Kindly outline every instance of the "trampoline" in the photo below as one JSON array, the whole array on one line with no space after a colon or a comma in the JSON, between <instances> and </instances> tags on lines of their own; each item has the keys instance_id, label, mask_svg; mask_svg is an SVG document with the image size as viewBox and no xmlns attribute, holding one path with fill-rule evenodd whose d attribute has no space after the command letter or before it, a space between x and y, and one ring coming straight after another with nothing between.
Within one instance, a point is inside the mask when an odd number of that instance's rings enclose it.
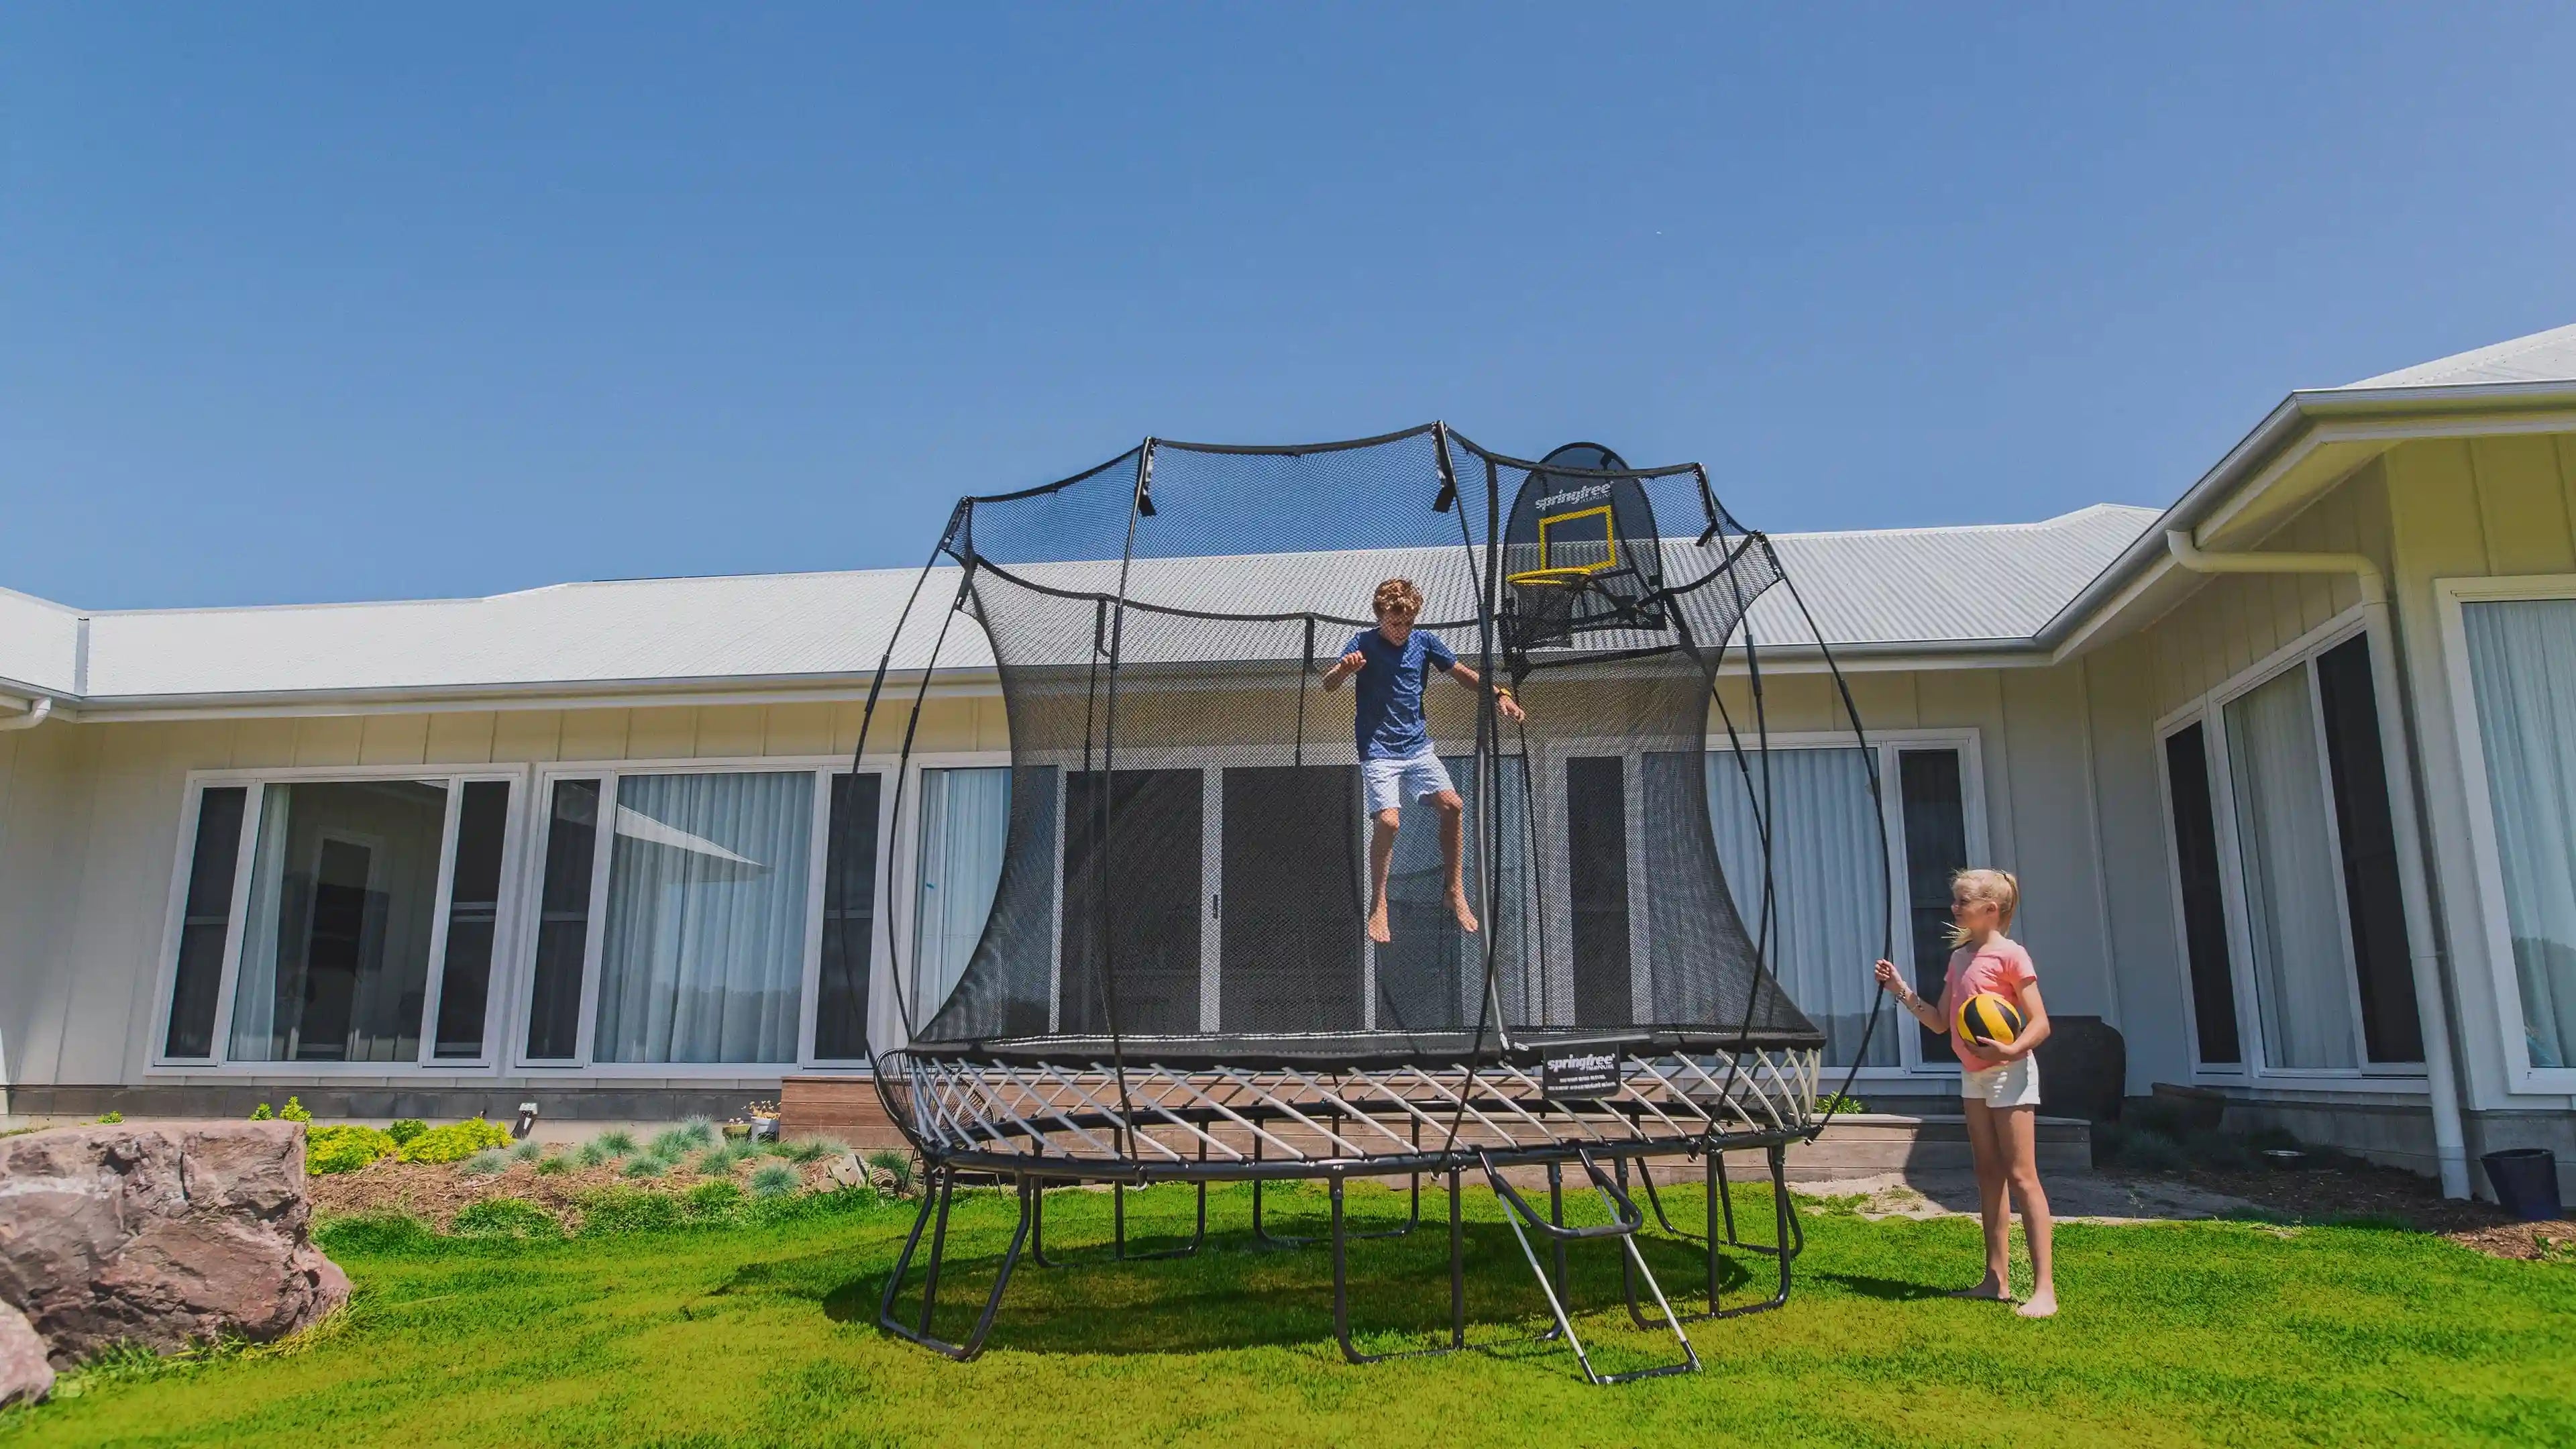
<instances>
[{"instance_id":1,"label":"trampoline","mask_svg":"<svg viewBox=\"0 0 2576 1449\"><path fill-rule=\"evenodd\" d=\"M875 1090L925 1164L921 1206L878 1304L883 1328L961 1361L979 1353L1022 1258L1044 1266L1047 1191L1106 1183L1116 1196L1111 1258L1131 1258L1124 1192L1159 1183L1196 1185L1196 1230L1171 1256L1206 1244L1208 1183L1249 1181L1253 1235L1272 1244L1263 1185L1301 1178L1327 1187L1335 1333L1346 1359L1372 1362L1351 1337L1343 1186L1352 1178L1406 1178L1414 1232L1426 1176L1449 1192L1450 1328L1428 1354L1468 1348L1459 1199L1462 1177L1491 1185L1566 1344L1594 1383L1698 1369L1686 1323L1779 1306L1802 1241L1785 1187L1785 1149L1820 1132L1820 1034L1765 964L1777 912L1768 857L1774 817L1761 660L1748 614L1771 589L1806 614L1769 540L1731 517L1698 464L1633 470L1605 447L1572 444L1535 463L1495 454L1437 423L1365 440L1279 448L1152 440L1057 484L959 501L896 626L901 639L935 574L955 572L900 745L908 766L930 677L961 616L990 641L1011 738L1007 837L989 918L962 969L922 975L897 939L890 1042L870 1045ZM1426 676L1421 708L1461 803L1459 878L1481 929L1456 920L1430 809L1409 803L1390 849L1387 942L1368 933L1370 832L1349 695L1322 688L1386 578L1410 579L1424 599L1419 617L1484 684L1468 689ZM1018 1224L988 1297L962 1338L932 1332L951 1206L962 1182L993 1182L1017 1194ZM1617 1251L1631 1321L1672 1336L1676 1358L1629 1374L1601 1374L1575 1333L1568 1251ZM1706 1308L1677 1312L1638 1250L1649 1222L1707 1255ZM1726 879L1711 828L1710 789L1742 790L1761 843L1760 879ZM1771 1188L1768 1233L1739 1233L1725 1160L1758 1152ZM1762 1255L1777 1266L1767 1299L1721 1303L1721 1248ZM1677 1227L1656 1190L1655 1166L1704 1177L1705 1221ZM864 757L896 651L891 638L868 695L857 752ZM1599 1195L1606 1222L1569 1223L1567 1178ZM1828 649L1823 658L1854 740L1862 727ZM1731 660L1745 683L1731 709L1717 677ZM1883 830L1877 891L1890 891Z\"/></svg>"}]
</instances>

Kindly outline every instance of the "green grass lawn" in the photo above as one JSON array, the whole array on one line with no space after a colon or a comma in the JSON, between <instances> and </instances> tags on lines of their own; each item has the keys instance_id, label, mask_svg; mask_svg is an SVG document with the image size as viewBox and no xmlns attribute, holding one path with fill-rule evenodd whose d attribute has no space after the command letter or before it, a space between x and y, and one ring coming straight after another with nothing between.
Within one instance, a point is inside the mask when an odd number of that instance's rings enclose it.
<instances>
[{"instance_id":1,"label":"green grass lawn","mask_svg":"<svg viewBox=\"0 0 2576 1449\"><path fill-rule=\"evenodd\" d=\"M876 1331L873 1305L910 1213L893 1205L759 1227L598 1236L550 1242L444 1240L348 1226L325 1238L358 1287L349 1313L288 1348L88 1372L57 1403L0 1416L0 1445L383 1445L1088 1444L1985 1444L2576 1443L2576 1272L2563 1265L2490 1260L2437 1239L2390 1229L2221 1223L2060 1229L2061 1318L2039 1324L1940 1295L1979 1271L1973 1220L1874 1222L1813 1210L1795 1298L1784 1310L1691 1329L1708 1372L1611 1388L1586 1387L1563 1349L1526 1342L1545 1310L1489 1195L1470 1200L1470 1334L1490 1351L1366 1367L1344 1366L1331 1344L1327 1255L1251 1248L1244 1190L1214 1192L1210 1249L1189 1261L1047 1270L1023 1264L984 1358L957 1366ZM1354 1245L1355 1316L1378 1348L1428 1341L1446 1320L1444 1229L1429 1223L1415 1238ZM1009 1236L1008 1199L980 1193L958 1210L940 1330L959 1335ZM1607 1368L1643 1364L1670 1344L1626 1327L1611 1245L1576 1247L1581 1330ZM1050 1246L1064 1253L1106 1237L1107 1197L1065 1192L1049 1207ZM1187 1190L1167 1187L1131 1199L1131 1222L1168 1233L1186 1221ZM1290 1190L1275 1199L1273 1231L1317 1223L1322 1193ZM1664 1243L1652 1255L1677 1302L1700 1280L1680 1248ZM1353 1210L1381 1224L1401 1215L1399 1195L1355 1187ZM1732 1294L1746 1294L1768 1264L1743 1258L1727 1265ZM1697 1194L1667 1193L1676 1221L1694 1220Z\"/></svg>"}]
</instances>

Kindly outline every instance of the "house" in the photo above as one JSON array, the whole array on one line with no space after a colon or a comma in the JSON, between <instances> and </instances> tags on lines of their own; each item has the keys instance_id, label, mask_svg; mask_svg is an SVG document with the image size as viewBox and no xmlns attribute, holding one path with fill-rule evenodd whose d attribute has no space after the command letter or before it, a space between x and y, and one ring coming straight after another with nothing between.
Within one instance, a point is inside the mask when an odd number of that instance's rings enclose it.
<instances>
[{"instance_id":1,"label":"house","mask_svg":"<svg viewBox=\"0 0 2576 1449\"><path fill-rule=\"evenodd\" d=\"M913 574L901 571L571 584L477 600L93 613L0 593L0 1081L9 1114L236 1114L294 1092L326 1116L450 1115L538 1100L549 1117L631 1119L732 1111L795 1074L858 1070L902 939L915 981L944 979L981 931L1007 798L1005 721L989 656L952 638L924 695L900 819L887 777L928 639L897 652L898 691L852 773L862 696ZM1781 818L1777 968L1848 1063L1873 1003L1866 965L1891 930L1917 969L1936 960L1948 869L1972 861L2015 869L2052 1009L2117 1030L2130 1092L2169 1082L2222 1092L2250 1117L2471 1187L2480 1151L2543 1144L2576 1163L2576 368L2573 326L2335 388L2292 393L2166 510L2101 505L2033 524L1778 536L1857 704L1889 789L1877 816L1812 632L1776 595L1754 611ZM1882 1017L1855 1090L1886 1106L1955 1090L1939 1049ZM1898 853L1897 919L1883 921L1875 887L1881 819ZM1721 681L1729 716L1752 717L1751 679ZM752 882L698 909L689 880Z\"/></svg>"}]
</instances>

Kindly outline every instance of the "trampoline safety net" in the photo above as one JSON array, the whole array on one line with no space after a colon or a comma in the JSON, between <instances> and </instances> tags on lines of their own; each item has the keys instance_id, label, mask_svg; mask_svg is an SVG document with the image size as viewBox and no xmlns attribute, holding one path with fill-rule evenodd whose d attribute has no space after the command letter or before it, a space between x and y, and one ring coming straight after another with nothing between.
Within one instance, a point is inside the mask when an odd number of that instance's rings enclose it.
<instances>
[{"instance_id":1,"label":"trampoline safety net","mask_svg":"<svg viewBox=\"0 0 2576 1449\"><path fill-rule=\"evenodd\" d=\"M1364 441L1271 449L1153 441L1058 484L960 501L940 548L963 571L955 605L988 635L1006 707L1012 759L1007 844L988 925L962 972L948 983L895 972L906 1055L1249 1068L1528 1061L1582 1042L1642 1053L1813 1050L1823 1038L1764 968L1758 918L1767 883L1730 890L1714 848L1708 800L1712 684L1754 601L1783 577L1771 543L1727 514L1698 465L1634 471L1604 450L1579 446L1538 464L1501 457L1436 424ZM1425 599L1420 618L1480 680L1510 688L1526 717L1510 721L1493 693L1426 673L1421 699L1431 742L1462 798L1462 885L1482 929L1466 931L1451 909L1437 812L1407 801L1389 872L1389 941L1368 933L1370 837L1350 687L1326 691L1324 677L1372 620L1371 591L1387 578L1410 579Z\"/></svg>"}]
</instances>

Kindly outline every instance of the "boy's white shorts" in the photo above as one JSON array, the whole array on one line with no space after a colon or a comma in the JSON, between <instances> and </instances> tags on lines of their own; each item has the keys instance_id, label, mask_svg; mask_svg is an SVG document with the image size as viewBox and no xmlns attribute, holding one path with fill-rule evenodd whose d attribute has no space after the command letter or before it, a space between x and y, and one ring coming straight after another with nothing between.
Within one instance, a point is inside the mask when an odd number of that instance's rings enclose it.
<instances>
[{"instance_id":1,"label":"boy's white shorts","mask_svg":"<svg viewBox=\"0 0 2576 1449\"><path fill-rule=\"evenodd\" d=\"M1983 1100L1990 1108L2034 1107L2040 1104L2039 1074L2035 1057L2026 1055L2017 1061L1982 1070L1963 1070L1961 1093L1963 1099Z\"/></svg>"},{"instance_id":2,"label":"boy's white shorts","mask_svg":"<svg viewBox=\"0 0 2576 1449\"><path fill-rule=\"evenodd\" d=\"M1406 759L1371 758L1361 761L1367 812L1372 815L1455 788L1451 777L1437 754L1428 751Z\"/></svg>"}]
</instances>

